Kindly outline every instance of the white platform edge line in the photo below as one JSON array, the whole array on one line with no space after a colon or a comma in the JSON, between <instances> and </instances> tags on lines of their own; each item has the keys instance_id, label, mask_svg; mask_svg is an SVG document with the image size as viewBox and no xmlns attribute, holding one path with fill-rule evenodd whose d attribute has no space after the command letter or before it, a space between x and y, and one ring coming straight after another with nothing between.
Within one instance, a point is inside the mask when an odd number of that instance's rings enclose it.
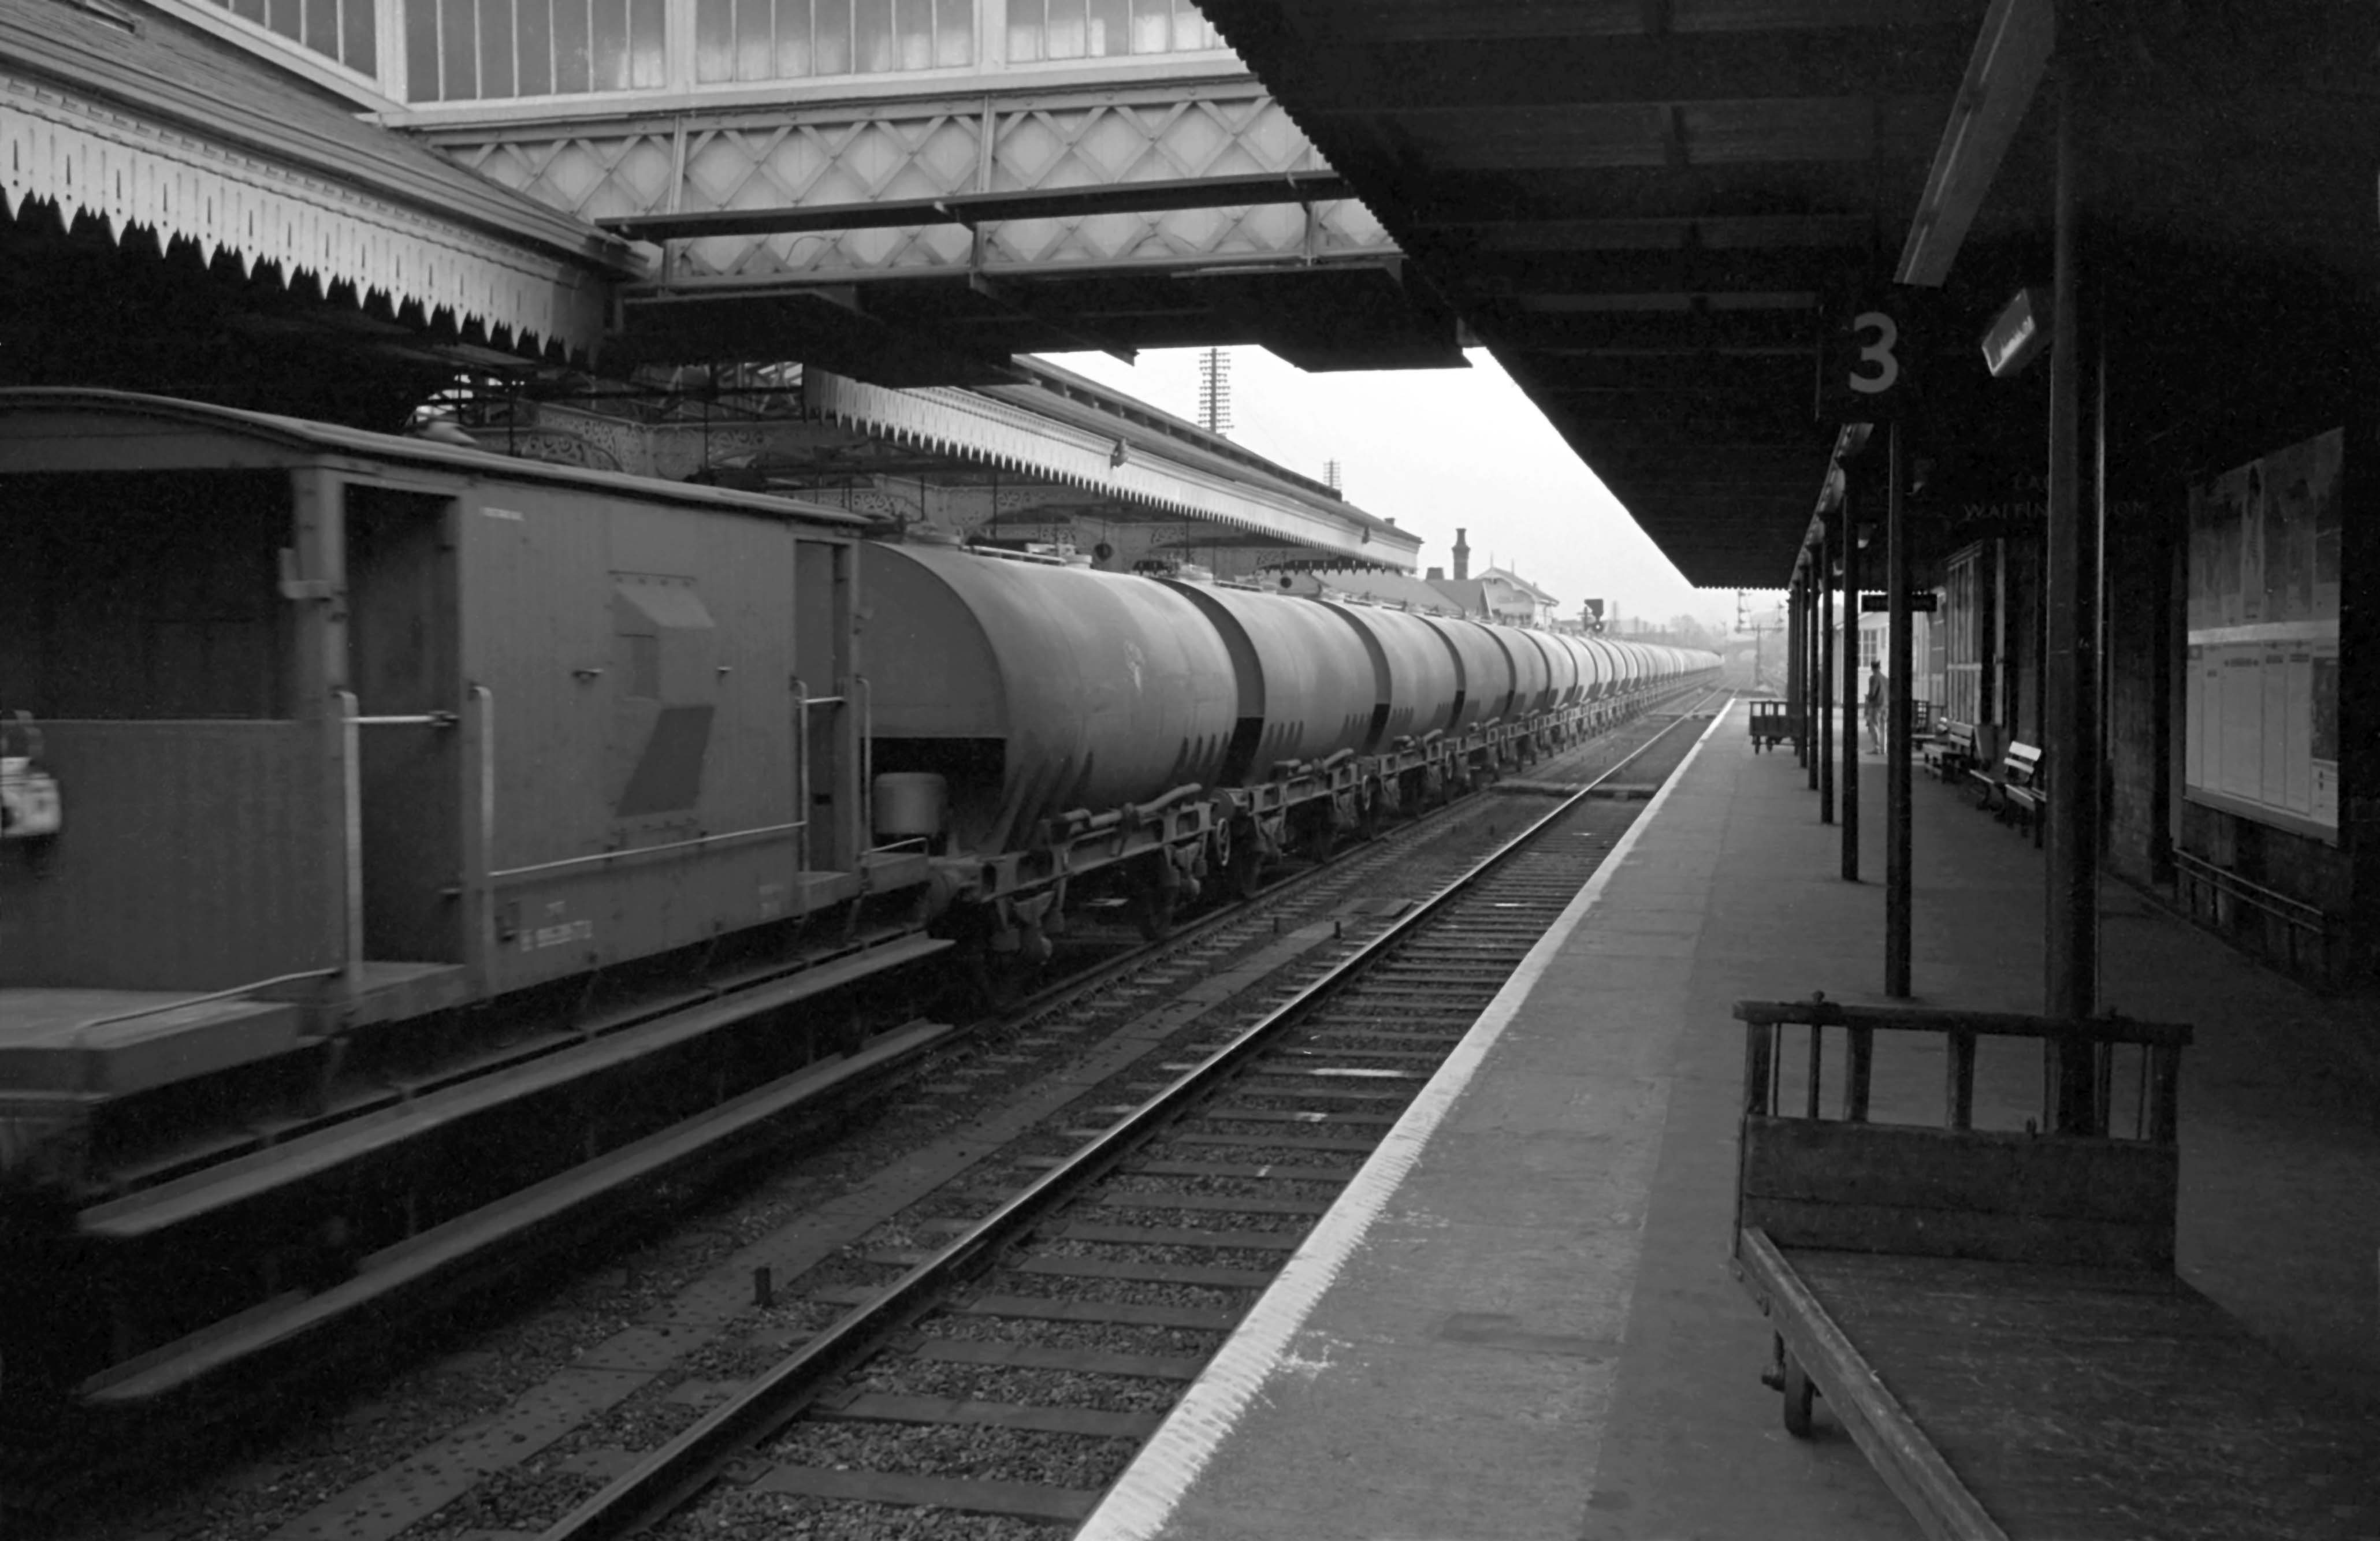
<instances>
[{"instance_id":1,"label":"white platform edge line","mask_svg":"<svg viewBox=\"0 0 2380 1541\"><path fill-rule=\"evenodd\" d=\"M1546 969L1595 904L1704 747L1733 710L1730 698L1552 926L1533 948L1318 1225L1078 1531L1074 1541L1153 1541L1259 1391L1298 1331L1379 1216Z\"/></svg>"}]
</instances>

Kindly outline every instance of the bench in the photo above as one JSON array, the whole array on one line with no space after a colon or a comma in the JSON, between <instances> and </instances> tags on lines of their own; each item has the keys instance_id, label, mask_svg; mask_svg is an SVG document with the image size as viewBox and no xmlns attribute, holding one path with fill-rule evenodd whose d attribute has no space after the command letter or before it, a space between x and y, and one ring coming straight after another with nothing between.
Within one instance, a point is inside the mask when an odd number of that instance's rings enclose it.
<instances>
[{"instance_id":1,"label":"bench","mask_svg":"<svg viewBox=\"0 0 2380 1541\"><path fill-rule=\"evenodd\" d=\"M2038 814L2046 799L2046 785L2043 779L2042 752L2038 747L2019 742L2012 743L2003 762L2001 817L2020 817L2038 830Z\"/></svg>"},{"instance_id":2,"label":"bench","mask_svg":"<svg viewBox=\"0 0 2380 1541\"><path fill-rule=\"evenodd\" d=\"M1984 758L1979 730L1972 724L1943 716L1935 718L1921 746L1922 759L1927 770L1946 784L1963 782L1969 770Z\"/></svg>"},{"instance_id":3,"label":"bench","mask_svg":"<svg viewBox=\"0 0 2380 1541\"><path fill-rule=\"evenodd\" d=\"M1968 732L1951 729L1947 723L1942 729L1921 742L1922 761L1928 770L1943 783L1954 783L1961 780L1974 762L1973 739Z\"/></svg>"},{"instance_id":4,"label":"bench","mask_svg":"<svg viewBox=\"0 0 2380 1541\"><path fill-rule=\"evenodd\" d=\"M2032 830L2038 844L2042 821L2037 815L2046 797L2041 748L2020 742L2011 742L1997 770L1974 765L1965 774L1982 789L1980 807L2005 822L2020 816Z\"/></svg>"}]
</instances>

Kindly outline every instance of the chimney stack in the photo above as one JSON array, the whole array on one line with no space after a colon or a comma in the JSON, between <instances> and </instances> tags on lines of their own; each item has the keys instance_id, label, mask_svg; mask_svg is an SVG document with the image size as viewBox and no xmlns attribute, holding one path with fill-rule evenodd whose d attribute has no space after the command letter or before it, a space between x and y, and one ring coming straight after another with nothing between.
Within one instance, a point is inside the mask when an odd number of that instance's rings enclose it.
<instances>
[{"instance_id":1,"label":"chimney stack","mask_svg":"<svg viewBox=\"0 0 2380 1541\"><path fill-rule=\"evenodd\" d=\"M1452 550L1454 580L1460 581L1467 579L1470 551L1467 541L1467 529L1459 527Z\"/></svg>"}]
</instances>

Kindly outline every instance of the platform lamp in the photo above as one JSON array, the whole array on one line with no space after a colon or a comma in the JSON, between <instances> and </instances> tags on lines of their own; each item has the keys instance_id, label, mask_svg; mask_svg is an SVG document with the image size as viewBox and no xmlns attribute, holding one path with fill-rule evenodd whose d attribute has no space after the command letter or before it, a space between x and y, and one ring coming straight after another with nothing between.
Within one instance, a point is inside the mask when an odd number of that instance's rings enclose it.
<instances>
[{"instance_id":1,"label":"platform lamp","mask_svg":"<svg viewBox=\"0 0 2380 1541\"><path fill-rule=\"evenodd\" d=\"M2029 285L2018 290L1986 329L1979 343L1989 374L1995 379L2005 379L2019 373L2047 347L2051 334L2050 296Z\"/></svg>"}]
</instances>

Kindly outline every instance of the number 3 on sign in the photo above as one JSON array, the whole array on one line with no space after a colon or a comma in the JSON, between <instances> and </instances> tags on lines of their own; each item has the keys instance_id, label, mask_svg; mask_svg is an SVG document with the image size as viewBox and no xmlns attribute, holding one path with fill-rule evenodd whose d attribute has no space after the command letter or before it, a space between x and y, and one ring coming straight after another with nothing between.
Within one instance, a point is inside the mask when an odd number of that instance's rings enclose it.
<instances>
[{"instance_id":1,"label":"number 3 on sign","mask_svg":"<svg viewBox=\"0 0 2380 1541\"><path fill-rule=\"evenodd\" d=\"M1901 366L1893 350L1898 341L1898 327L1890 315L1881 310L1867 310L1855 315L1852 327L1854 342L1858 344L1858 361L1851 370L1848 382L1852 390L1869 396L1889 391L1899 380ZM1876 335L1873 342L1863 340L1870 332Z\"/></svg>"}]
</instances>

